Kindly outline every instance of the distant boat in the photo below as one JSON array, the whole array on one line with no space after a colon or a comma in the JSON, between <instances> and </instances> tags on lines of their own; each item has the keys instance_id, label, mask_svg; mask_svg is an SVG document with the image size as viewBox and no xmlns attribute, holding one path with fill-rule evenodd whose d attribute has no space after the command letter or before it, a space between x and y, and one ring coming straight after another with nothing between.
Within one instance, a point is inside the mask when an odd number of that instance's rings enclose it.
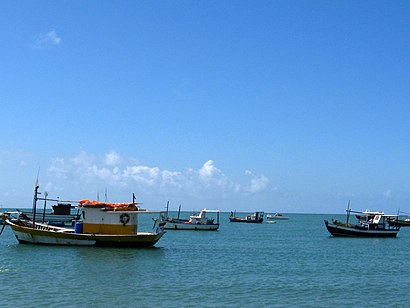
<instances>
[{"instance_id":1,"label":"distant boat","mask_svg":"<svg viewBox=\"0 0 410 308\"><path fill-rule=\"evenodd\" d=\"M197 215L194 214L189 217L189 219L179 219L180 208L179 207L178 218L172 218L166 217L165 222L164 229L175 230L193 230L212 231L217 231L220 225L219 221L220 211L218 210L211 210L205 209L201 210L199 214ZM214 218L209 218L207 213L214 213L216 216L216 222Z\"/></svg>"},{"instance_id":2,"label":"distant boat","mask_svg":"<svg viewBox=\"0 0 410 308\"><path fill-rule=\"evenodd\" d=\"M78 202L78 207L82 213L81 221L77 221L74 225L74 228L58 227L43 223L39 217L36 217L36 208L37 200L44 200L44 198L38 198L38 184L35 188L33 206L33 219L21 212L6 212L2 214L5 224L0 231L0 235L6 225L10 225L19 243L43 244L48 245L94 246L137 247L144 247L153 246L164 234L162 217L160 212L149 211L143 210L138 207L136 202L128 203L112 203L84 200ZM138 230L138 215L152 213L160 214L160 218L154 221L153 232L142 232Z\"/></svg>"},{"instance_id":3,"label":"distant boat","mask_svg":"<svg viewBox=\"0 0 410 308\"><path fill-rule=\"evenodd\" d=\"M326 220L324 221L327 229L333 236L358 237L396 237L401 227L393 224L390 222L398 215L387 215L382 212L378 212L366 211L362 212L350 210L349 205L347 211L346 223L332 219L331 223ZM356 213L360 215L357 223L351 224L349 222L350 213Z\"/></svg>"},{"instance_id":4,"label":"distant boat","mask_svg":"<svg viewBox=\"0 0 410 308\"><path fill-rule=\"evenodd\" d=\"M70 204L72 203L60 203L60 202L52 206L52 212L46 212L45 209L41 212L37 211L36 214L37 221L50 225L62 227L70 226L74 226L75 221L80 220L80 215L78 209L75 214L71 214L71 208L76 208ZM31 211L21 211L25 215L30 219L34 219L34 213Z\"/></svg>"},{"instance_id":5,"label":"distant boat","mask_svg":"<svg viewBox=\"0 0 410 308\"><path fill-rule=\"evenodd\" d=\"M289 218L290 217L283 216L283 215L279 213L274 213L276 214L267 214L266 217L268 220L288 220Z\"/></svg>"},{"instance_id":6,"label":"distant boat","mask_svg":"<svg viewBox=\"0 0 410 308\"><path fill-rule=\"evenodd\" d=\"M237 217L236 214L237 213L231 212L231 214L229 218L230 222L235 222L254 223L262 223L264 219L264 212L255 212L244 217Z\"/></svg>"},{"instance_id":7,"label":"distant boat","mask_svg":"<svg viewBox=\"0 0 410 308\"><path fill-rule=\"evenodd\" d=\"M399 227L410 227L410 215L407 213L408 216L405 218L402 216L398 216L391 219L389 221L390 224ZM398 212L401 213L405 213L403 212Z\"/></svg>"}]
</instances>

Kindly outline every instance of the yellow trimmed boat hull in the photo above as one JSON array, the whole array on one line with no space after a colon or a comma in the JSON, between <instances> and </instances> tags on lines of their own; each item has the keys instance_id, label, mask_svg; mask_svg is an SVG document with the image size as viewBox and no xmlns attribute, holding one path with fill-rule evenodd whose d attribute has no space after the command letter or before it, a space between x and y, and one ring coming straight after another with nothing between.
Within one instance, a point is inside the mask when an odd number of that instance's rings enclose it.
<instances>
[{"instance_id":1,"label":"yellow trimmed boat hull","mask_svg":"<svg viewBox=\"0 0 410 308\"><path fill-rule=\"evenodd\" d=\"M115 234L94 234L74 233L74 230L65 228L51 227L39 224L36 224L36 228L20 225L6 218L6 223L10 225L19 243L25 243L49 245L83 246L97 246L120 247L147 247L155 245L166 232L153 233L155 232L141 232L134 234L119 235Z\"/></svg>"}]
</instances>

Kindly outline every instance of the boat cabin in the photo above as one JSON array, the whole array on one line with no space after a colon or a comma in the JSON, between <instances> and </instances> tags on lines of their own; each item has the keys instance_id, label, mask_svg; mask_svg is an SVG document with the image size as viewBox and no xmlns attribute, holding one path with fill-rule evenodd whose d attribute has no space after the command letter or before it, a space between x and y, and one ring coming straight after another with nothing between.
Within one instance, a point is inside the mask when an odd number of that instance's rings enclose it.
<instances>
[{"instance_id":1,"label":"boat cabin","mask_svg":"<svg viewBox=\"0 0 410 308\"><path fill-rule=\"evenodd\" d=\"M214 219L209 219L206 217L206 213L209 212L213 212L217 213L217 222L219 225L219 211L217 210L210 210L202 209L198 215L191 215L189 221L190 224L212 224L214 221Z\"/></svg>"},{"instance_id":2,"label":"boat cabin","mask_svg":"<svg viewBox=\"0 0 410 308\"><path fill-rule=\"evenodd\" d=\"M383 213L385 212L372 212L366 211L362 213L366 216L362 216L359 220L361 226L370 230L373 230L390 228L390 220L396 218L396 216L394 215L387 215Z\"/></svg>"},{"instance_id":3,"label":"boat cabin","mask_svg":"<svg viewBox=\"0 0 410 308\"><path fill-rule=\"evenodd\" d=\"M135 203L109 203L85 200L81 200L78 207L81 209L82 227L82 233L89 234L136 234L138 230L138 215L141 210L139 208Z\"/></svg>"}]
</instances>

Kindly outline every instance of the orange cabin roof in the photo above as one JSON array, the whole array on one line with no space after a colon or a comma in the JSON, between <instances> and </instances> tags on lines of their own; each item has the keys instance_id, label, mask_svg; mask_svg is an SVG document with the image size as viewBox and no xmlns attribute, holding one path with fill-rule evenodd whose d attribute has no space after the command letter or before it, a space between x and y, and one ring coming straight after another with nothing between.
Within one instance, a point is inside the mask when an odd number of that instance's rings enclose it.
<instances>
[{"instance_id":1,"label":"orange cabin roof","mask_svg":"<svg viewBox=\"0 0 410 308\"><path fill-rule=\"evenodd\" d=\"M140 203L134 202L136 203L112 203L96 201L85 200L81 200L80 202L79 200L79 205L83 207L89 207L104 208L108 207L109 208L120 208L131 207L136 205Z\"/></svg>"}]
</instances>

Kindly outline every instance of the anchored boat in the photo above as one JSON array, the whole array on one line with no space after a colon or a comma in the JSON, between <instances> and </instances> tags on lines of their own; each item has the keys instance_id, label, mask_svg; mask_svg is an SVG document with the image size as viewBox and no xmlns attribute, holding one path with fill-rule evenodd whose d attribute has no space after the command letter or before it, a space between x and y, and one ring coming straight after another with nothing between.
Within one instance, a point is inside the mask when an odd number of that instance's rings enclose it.
<instances>
[{"instance_id":1,"label":"anchored boat","mask_svg":"<svg viewBox=\"0 0 410 308\"><path fill-rule=\"evenodd\" d=\"M274 213L276 214L267 214L266 217L268 220L288 220L289 218L289 217L282 215L284 214L278 213Z\"/></svg>"},{"instance_id":2,"label":"anchored boat","mask_svg":"<svg viewBox=\"0 0 410 308\"><path fill-rule=\"evenodd\" d=\"M391 223L397 215L387 215L383 212L369 211L360 212L351 210L348 206L347 213L346 222L342 222L334 219L330 222L326 220L324 221L327 229L333 236L358 237L396 237L401 227ZM355 213L358 221L355 223L349 223L350 213Z\"/></svg>"},{"instance_id":3,"label":"anchored boat","mask_svg":"<svg viewBox=\"0 0 410 308\"><path fill-rule=\"evenodd\" d=\"M261 223L263 222L264 212L256 212L252 214L248 215L244 217L237 217L236 214L237 213L231 212L231 214L229 218L230 222L236 222L255 223Z\"/></svg>"},{"instance_id":4,"label":"anchored boat","mask_svg":"<svg viewBox=\"0 0 410 308\"><path fill-rule=\"evenodd\" d=\"M166 233L163 229L165 212L151 211L144 210L139 207L133 196L133 202L129 203L112 203L84 200L80 201L77 206L81 213L81 220L76 222L73 228L59 227L36 221L36 215L31 218L21 212L6 212L2 214L5 224L0 233L3 231L5 225L10 225L19 243L25 243L55 245L101 246L130 247L144 247L153 246ZM143 232L139 231L139 215L157 214L160 217L154 220L153 230L149 232ZM36 205L38 200L43 200L43 198L39 198L38 185L36 185L34 194L33 209L33 213L36 213Z\"/></svg>"},{"instance_id":5,"label":"anchored boat","mask_svg":"<svg viewBox=\"0 0 410 308\"><path fill-rule=\"evenodd\" d=\"M193 230L214 231L218 230L220 225L219 221L220 211L218 210L211 210L205 209L201 210L199 214L197 215L194 214L189 217L189 219L180 219L180 208L178 214L178 218L169 218L168 216L165 220L165 224L164 229L183 230ZM216 222L214 218L209 218L207 214L212 213L216 216Z\"/></svg>"}]
</instances>

